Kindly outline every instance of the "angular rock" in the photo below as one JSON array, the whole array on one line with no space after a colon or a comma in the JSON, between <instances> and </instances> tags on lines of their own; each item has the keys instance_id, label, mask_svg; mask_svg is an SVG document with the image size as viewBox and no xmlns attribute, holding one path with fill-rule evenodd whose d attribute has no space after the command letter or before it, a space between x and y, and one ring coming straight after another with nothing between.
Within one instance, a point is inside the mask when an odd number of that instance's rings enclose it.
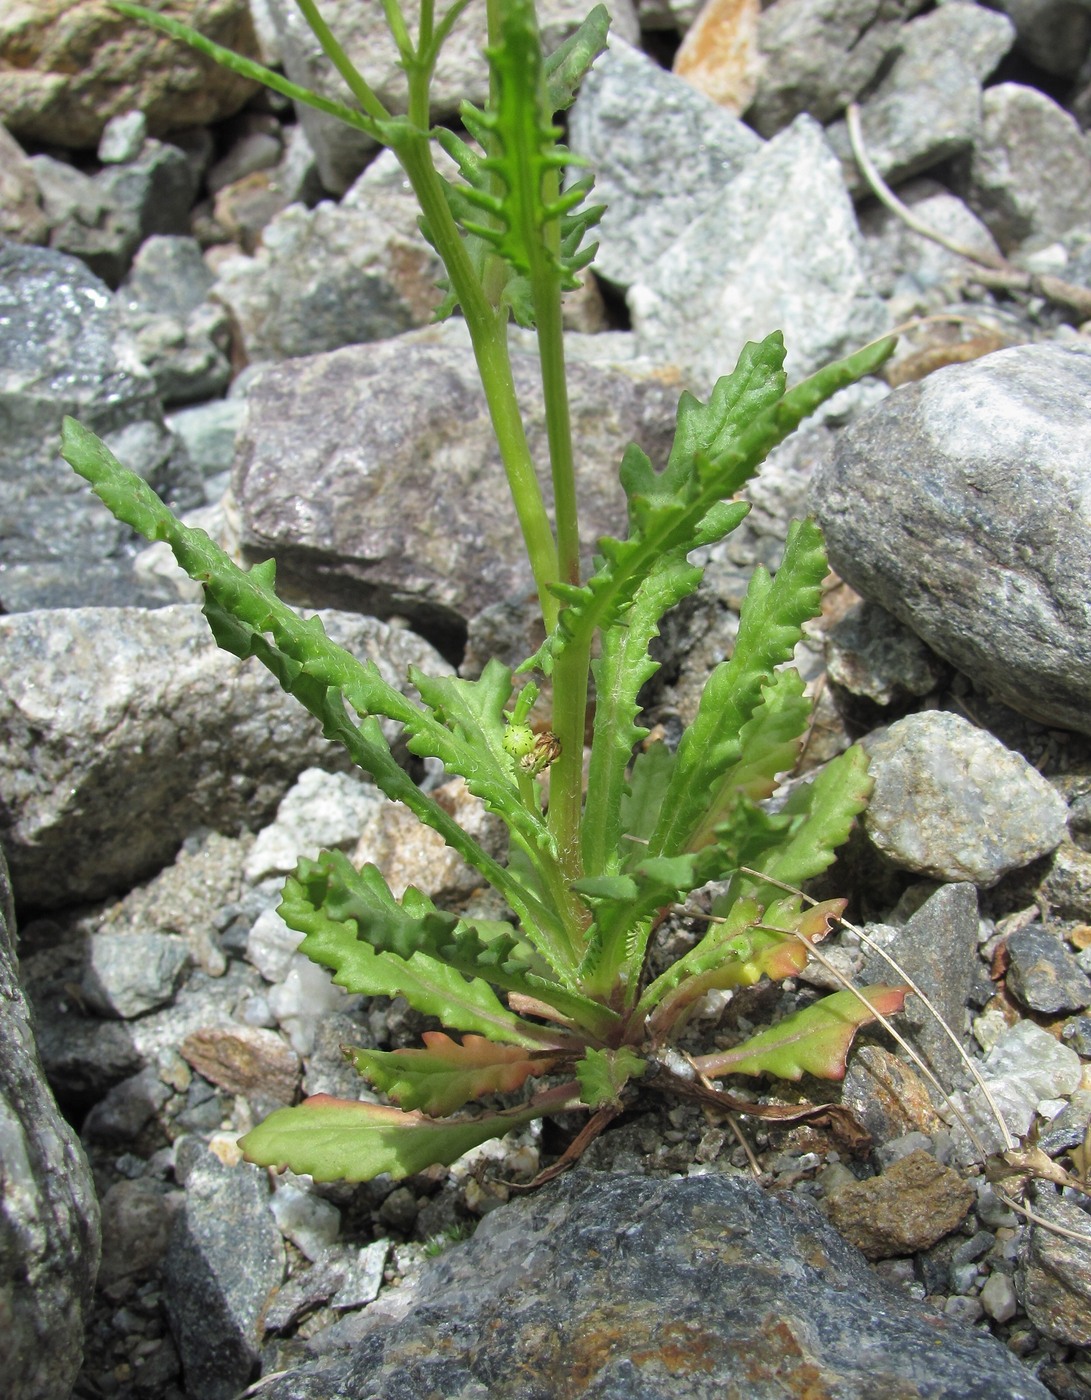
<instances>
[{"instance_id":1,"label":"angular rock","mask_svg":"<svg viewBox=\"0 0 1091 1400\"><path fill-rule=\"evenodd\" d=\"M279 804L275 820L259 833L247 859L245 870L247 880L251 883L293 871L301 856L315 860L320 849L352 849L369 820L380 809L389 818L392 806L379 790L355 773L333 773L315 768L305 770Z\"/></svg>"},{"instance_id":2,"label":"angular rock","mask_svg":"<svg viewBox=\"0 0 1091 1400\"><path fill-rule=\"evenodd\" d=\"M673 72L726 110L739 116L749 105L756 90L760 59L757 47L757 34L761 11L759 0L706 0L694 22L687 31L672 64Z\"/></svg>"},{"instance_id":3,"label":"angular rock","mask_svg":"<svg viewBox=\"0 0 1091 1400\"><path fill-rule=\"evenodd\" d=\"M923 300L931 294L948 304L947 288L965 277L966 259L910 230L903 220L877 202L861 211L860 226L876 291L893 302L896 320L906 319L931 304ZM923 224L986 259L998 257L1000 250L985 224L961 200L931 178L923 177L900 186L898 196Z\"/></svg>"},{"instance_id":4,"label":"angular rock","mask_svg":"<svg viewBox=\"0 0 1091 1400\"><path fill-rule=\"evenodd\" d=\"M884 707L926 695L938 685L944 674L944 667L917 635L876 604L862 602L851 609L825 633L827 671L830 681L853 695L864 697Z\"/></svg>"},{"instance_id":5,"label":"angular rock","mask_svg":"<svg viewBox=\"0 0 1091 1400\"><path fill-rule=\"evenodd\" d=\"M353 63L389 110L401 112L405 110L405 78L399 64L397 50L386 26L380 0L328 0L321 13ZM463 98L481 104L487 95L487 69L482 53L486 30L484 0L471 0L440 55L431 89L432 121L456 117ZM304 104L297 104L298 116L316 155L323 186L333 194L342 194L362 170L376 146L365 134ZM337 101L346 101L345 88L292 0L265 0L275 25L284 68L290 79ZM538 9L545 53L549 53L581 23L587 10L572 0L544 0ZM611 6L614 31L634 43L640 31L630 0L619 0ZM404 10L411 32L415 32L418 11L411 3Z\"/></svg>"},{"instance_id":6,"label":"angular rock","mask_svg":"<svg viewBox=\"0 0 1091 1400\"><path fill-rule=\"evenodd\" d=\"M155 235L145 240L116 296L123 322L134 337L139 355L153 377L161 401L168 406L218 395L227 385L232 371L226 353L230 346L230 328L226 311L206 299L216 279L204 260L197 240L190 237Z\"/></svg>"},{"instance_id":7,"label":"angular rock","mask_svg":"<svg viewBox=\"0 0 1091 1400\"><path fill-rule=\"evenodd\" d=\"M971 364L942 369L916 384L905 385L859 416L841 435L834 456L815 473L810 500L826 535L831 565L852 587L908 624L929 646L1006 704L1044 723L1091 732L1091 638L1085 620L1091 610L1091 519L1086 504L1091 474L1091 357L1053 344L1003 350Z\"/></svg>"},{"instance_id":8,"label":"angular rock","mask_svg":"<svg viewBox=\"0 0 1091 1400\"><path fill-rule=\"evenodd\" d=\"M299 357L393 336L429 321L442 295L435 285L443 270L438 258L419 232L417 203L393 154L384 153L366 170L340 205L324 202L311 211L295 203L271 220L253 257L237 256L220 264L214 296L231 311L246 357L252 361Z\"/></svg>"},{"instance_id":9,"label":"angular rock","mask_svg":"<svg viewBox=\"0 0 1091 1400\"><path fill-rule=\"evenodd\" d=\"M169 1237L173 1206L180 1202L180 1193L173 1193L170 1200L162 1183L148 1179L118 1180L102 1197L103 1257L98 1282L104 1288L135 1275L148 1275L156 1268L166 1251Z\"/></svg>"},{"instance_id":10,"label":"angular rock","mask_svg":"<svg viewBox=\"0 0 1091 1400\"><path fill-rule=\"evenodd\" d=\"M976 891L971 883L946 884L930 896L884 948L923 991L961 1043L965 1042L967 1004L977 963L978 908ZM917 997L911 996L897 1025L944 1083L962 1072L962 1060L938 1021ZM898 982L901 977L874 953L866 961L861 975L864 982Z\"/></svg>"},{"instance_id":11,"label":"angular rock","mask_svg":"<svg viewBox=\"0 0 1091 1400\"><path fill-rule=\"evenodd\" d=\"M214 121L238 111L255 90L256 86L184 44L126 18L93 0L37 0L32 4L7 5L0 16L0 119L18 138L75 149L95 149L109 118L135 109L144 112L153 136L170 129ZM203 0L188 11L187 20L211 40L256 59L257 51L247 0Z\"/></svg>"},{"instance_id":12,"label":"angular rock","mask_svg":"<svg viewBox=\"0 0 1091 1400\"><path fill-rule=\"evenodd\" d=\"M100 1252L99 1210L91 1172L75 1132L62 1117L46 1082L36 1048L29 1009L19 982L11 890L5 865L0 857L0 1004L4 1009L3 1034L0 1038L0 1319L0 1367L8 1400L68 1400L79 1370Z\"/></svg>"},{"instance_id":13,"label":"angular rock","mask_svg":"<svg viewBox=\"0 0 1091 1400\"><path fill-rule=\"evenodd\" d=\"M44 249L0 242L0 415L5 425L0 448L0 604L9 613L29 608L114 602L163 601L164 593L143 588L133 580L127 545L132 536L91 495L83 481L57 456L62 418L69 413L104 438L132 470L145 477L164 496L184 506L195 504L194 491L201 491L182 452L165 427L153 383L118 322L108 288L78 260Z\"/></svg>"},{"instance_id":14,"label":"angular rock","mask_svg":"<svg viewBox=\"0 0 1091 1400\"><path fill-rule=\"evenodd\" d=\"M1061 1198L1052 1190L1038 1189L1034 1203L1034 1210L1047 1221L1081 1237L1076 1240L1037 1224L1030 1226L1028 1244L1020 1263L1019 1278L1022 1299L1031 1322L1046 1336L1080 1347L1091 1345L1091 1232L1088 1213L1073 1201Z\"/></svg>"},{"instance_id":15,"label":"angular rock","mask_svg":"<svg viewBox=\"0 0 1091 1400\"><path fill-rule=\"evenodd\" d=\"M943 1125L932 1106L927 1084L911 1066L879 1046L862 1044L851 1056L841 1092L841 1102L857 1116L875 1141L883 1143L910 1133L920 1133L933 1138Z\"/></svg>"},{"instance_id":16,"label":"angular rock","mask_svg":"<svg viewBox=\"0 0 1091 1400\"><path fill-rule=\"evenodd\" d=\"M104 164L123 164L134 160L139 154L147 137L147 120L143 112L132 110L113 117L106 123L97 150L97 159Z\"/></svg>"},{"instance_id":17,"label":"angular rock","mask_svg":"<svg viewBox=\"0 0 1091 1400\"><path fill-rule=\"evenodd\" d=\"M774 136L803 111L824 124L839 114L871 81L890 52L896 48L905 23L921 6L921 0L777 0L762 11L757 40L762 62L755 99L746 113L748 121L765 137Z\"/></svg>"},{"instance_id":18,"label":"angular rock","mask_svg":"<svg viewBox=\"0 0 1091 1400\"><path fill-rule=\"evenodd\" d=\"M0 819L19 897L29 904L50 906L102 896L164 866L194 827L214 823L222 832L262 824L300 771L319 762L348 766L303 708L258 663L243 663L216 648L199 607L181 604L149 612L138 609L68 610L0 617ZM408 631L391 629L371 618L330 614L324 619L330 636L356 654L372 658L390 684L404 687L409 663L437 673L448 669L429 647Z\"/></svg>"},{"instance_id":19,"label":"angular rock","mask_svg":"<svg viewBox=\"0 0 1091 1400\"><path fill-rule=\"evenodd\" d=\"M190 1138L178 1150L176 1172L185 1184L185 1205L176 1219L165 1262L165 1302L184 1370L187 1393L199 1400L232 1400L251 1378L260 1353L264 1313L284 1278L285 1260L283 1243L269 1208L269 1191L265 1173L245 1163L229 1169L201 1144Z\"/></svg>"},{"instance_id":20,"label":"angular rock","mask_svg":"<svg viewBox=\"0 0 1091 1400\"><path fill-rule=\"evenodd\" d=\"M292 1181L287 1181L279 1184L271 1200L271 1211L279 1229L309 1260L316 1261L335 1244L341 1229L341 1214L335 1205Z\"/></svg>"},{"instance_id":21,"label":"angular rock","mask_svg":"<svg viewBox=\"0 0 1091 1400\"><path fill-rule=\"evenodd\" d=\"M101 1015L132 1019L169 1002L191 964L191 955L183 939L174 935L143 931L127 934L104 931L91 936L88 963L82 982L82 990L90 1005Z\"/></svg>"},{"instance_id":22,"label":"angular rock","mask_svg":"<svg viewBox=\"0 0 1091 1400\"><path fill-rule=\"evenodd\" d=\"M999 1342L950 1323L884 1286L811 1205L791 1195L768 1196L750 1181L713 1174L673 1180L580 1171L486 1216L473 1239L426 1263L398 1318L386 1319L374 1304L350 1353L299 1367L265 1385L263 1400L358 1400L396 1394L404 1400L489 1394L497 1400L547 1400L578 1386L588 1394L644 1400L667 1395L713 1400L736 1394L759 1400L805 1393L817 1400L857 1400L880 1394L971 1400L989 1390L1014 1400L1047 1400L1048 1393Z\"/></svg>"},{"instance_id":23,"label":"angular rock","mask_svg":"<svg viewBox=\"0 0 1091 1400\"><path fill-rule=\"evenodd\" d=\"M860 122L867 152L888 183L897 184L968 149L977 136L981 120L981 86L1013 44L1015 30L1007 17L965 0L953 1L907 23L899 34L896 56L877 86L861 103ZM842 159L850 187L861 192L866 189L851 152L846 125L841 121L829 130L830 143Z\"/></svg>"},{"instance_id":24,"label":"angular rock","mask_svg":"<svg viewBox=\"0 0 1091 1400\"><path fill-rule=\"evenodd\" d=\"M473 360L462 350L397 339L287 363L265 371L248 396L249 419L240 439L233 480L246 548L278 560L278 577L314 601L339 599L347 606L385 616L401 615L441 644L464 634L465 622L488 603L530 587L529 569ZM584 537L588 541L623 528L625 505L616 473L622 452L629 440L638 441L654 460L664 460L673 434L676 396L662 384L575 362L570 365L569 389ZM539 369L535 357L513 352L513 370L534 461L548 460Z\"/></svg>"},{"instance_id":25,"label":"angular rock","mask_svg":"<svg viewBox=\"0 0 1091 1400\"><path fill-rule=\"evenodd\" d=\"M1002 1034L987 1054L982 1071L990 1095L1014 1137L1023 1138L1031 1128L1040 1105L1072 1094L1080 1086L1082 1067L1077 1053L1031 1021L1021 1021ZM992 1107L978 1086L967 1092L958 1091L951 1099L976 1132L978 1142L987 1154L1001 1150L1007 1145L997 1123ZM979 1150L977 1142L970 1149L963 1126L956 1117L951 1119L952 1130L964 1159L977 1161Z\"/></svg>"},{"instance_id":26,"label":"angular rock","mask_svg":"<svg viewBox=\"0 0 1091 1400\"><path fill-rule=\"evenodd\" d=\"M953 1168L945 1167L925 1151L919 1149L893 1163L881 1176L845 1185L827 1199L827 1212L831 1221L846 1238L872 1260L910 1254L930 1247L960 1225L974 1201L975 1191Z\"/></svg>"},{"instance_id":27,"label":"angular rock","mask_svg":"<svg viewBox=\"0 0 1091 1400\"><path fill-rule=\"evenodd\" d=\"M805 115L749 158L716 205L695 220L629 290L628 301L641 351L659 361L678 365L687 386L700 394L708 391L720 375L730 372L745 341L763 339L775 328L784 331L789 377L795 380L878 335L887 324L885 309L869 289L855 217L836 159L818 124Z\"/></svg>"},{"instance_id":28,"label":"angular rock","mask_svg":"<svg viewBox=\"0 0 1091 1400\"><path fill-rule=\"evenodd\" d=\"M133 254L145 238L158 234L182 234L188 231L190 209L197 186L197 174L180 148L155 140L146 140L139 155L129 163L108 165L92 177L73 165L43 154L30 158L42 197L43 207L50 224L49 244L54 250L76 256L111 287L116 287L129 267Z\"/></svg>"},{"instance_id":29,"label":"angular rock","mask_svg":"<svg viewBox=\"0 0 1091 1400\"><path fill-rule=\"evenodd\" d=\"M49 236L49 221L41 206L41 197L33 167L22 148L4 126L0 125L0 238L36 245L46 244Z\"/></svg>"},{"instance_id":30,"label":"angular rock","mask_svg":"<svg viewBox=\"0 0 1091 1400\"><path fill-rule=\"evenodd\" d=\"M1034 1011L1049 1014L1081 1010L1091 1004L1091 981L1081 970L1075 957L1067 951L1057 933L1048 931L1040 925L1033 924L1010 935L1006 942L1009 963L1006 976L1006 986L1020 1003Z\"/></svg>"},{"instance_id":31,"label":"angular rock","mask_svg":"<svg viewBox=\"0 0 1091 1400\"><path fill-rule=\"evenodd\" d=\"M984 888L1056 848L1065 834L1067 807L1055 789L1019 755L957 715L937 710L913 714L864 739L875 787L863 823L870 843L897 866L939 881L966 881Z\"/></svg>"},{"instance_id":32,"label":"angular rock","mask_svg":"<svg viewBox=\"0 0 1091 1400\"><path fill-rule=\"evenodd\" d=\"M1009 252L1030 239L1046 243L1075 228L1086 228L1091 222L1091 157L1083 134L1072 117L1042 92L1019 84L1005 83L987 90L982 103L982 124L969 161L966 178L966 201L988 226L1004 251Z\"/></svg>"},{"instance_id":33,"label":"angular rock","mask_svg":"<svg viewBox=\"0 0 1091 1400\"><path fill-rule=\"evenodd\" d=\"M299 1086L300 1066L297 1055L273 1031L247 1026L218 1027L192 1031L179 1046L179 1053L205 1079L232 1094L257 1095L285 1104L292 1103Z\"/></svg>"},{"instance_id":34,"label":"angular rock","mask_svg":"<svg viewBox=\"0 0 1091 1400\"><path fill-rule=\"evenodd\" d=\"M1039 887L1038 894L1059 918L1086 922L1091 920L1091 853L1072 842L1066 841L1059 846Z\"/></svg>"},{"instance_id":35,"label":"angular rock","mask_svg":"<svg viewBox=\"0 0 1091 1400\"><path fill-rule=\"evenodd\" d=\"M596 178L591 202L606 204L606 212L591 236L599 245L593 266L596 273L624 289L640 279L645 269L661 256L698 216L723 202L726 187L761 143L751 130L682 80L666 72L647 56L615 36L584 82L570 116L569 138L572 151L588 160Z\"/></svg>"},{"instance_id":36,"label":"angular rock","mask_svg":"<svg viewBox=\"0 0 1091 1400\"><path fill-rule=\"evenodd\" d=\"M1070 78L1076 77L1091 47L1091 17L1086 6L1072 0L999 0L998 6L1012 21L1016 29L1016 49L1030 60L1032 64L1050 74Z\"/></svg>"}]
</instances>

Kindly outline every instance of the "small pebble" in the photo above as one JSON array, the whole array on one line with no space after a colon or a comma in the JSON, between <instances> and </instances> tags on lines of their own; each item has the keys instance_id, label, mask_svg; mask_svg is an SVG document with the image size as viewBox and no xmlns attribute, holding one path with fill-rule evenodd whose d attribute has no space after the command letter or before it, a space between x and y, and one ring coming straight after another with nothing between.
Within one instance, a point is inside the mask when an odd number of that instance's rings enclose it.
<instances>
[{"instance_id":1,"label":"small pebble","mask_svg":"<svg viewBox=\"0 0 1091 1400\"><path fill-rule=\"evenodd\" d=\"M988 1277L979 1294L980 1303L986 1314L996 1322L1005 1323L1015 1315L1018 1305L1014 1285L1011 1279L1002 1272L994 1271Z\"/></svg>"}]
</instances>

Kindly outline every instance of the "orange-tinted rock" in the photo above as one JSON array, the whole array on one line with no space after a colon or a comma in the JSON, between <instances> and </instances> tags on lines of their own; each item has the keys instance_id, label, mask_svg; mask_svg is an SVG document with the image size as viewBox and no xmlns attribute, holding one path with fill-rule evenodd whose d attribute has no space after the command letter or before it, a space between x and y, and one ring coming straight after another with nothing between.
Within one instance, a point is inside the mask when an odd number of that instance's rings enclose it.
<instances>
[{"instance_id":1,"label":"orange-tinted rock","mask_svg":"<svg viewBox=\"0 0 1091 1400\"><path fill-rule=\"evenodd\" d=\"M756 92L760 65L757 37L758 21L761 14L760 0L708 0L685 36L675 58L673 71L718 104L738 116L748 107Z\"/></svg>"}]
</instances>

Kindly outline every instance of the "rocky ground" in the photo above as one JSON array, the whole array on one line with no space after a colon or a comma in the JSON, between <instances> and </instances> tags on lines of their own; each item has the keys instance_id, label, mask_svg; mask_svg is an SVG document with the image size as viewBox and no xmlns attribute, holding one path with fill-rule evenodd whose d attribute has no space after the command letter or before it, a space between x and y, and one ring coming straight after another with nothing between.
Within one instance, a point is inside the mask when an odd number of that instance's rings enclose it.
<instances>
[{"instance_id":1,"label":"rocky ground","mask_svg":"<svg viewBox=\"0 0 1091 1400\"><path fill-rule=\"evenodd\" d=\"M0 830L12 879L0 937L0 1312L15 1400L230 1400L253 1382L262 1397L469 1396L1091 1396L1091 1069L1091 146L1091 13L1065 0L882 6L845 0L616 5L613 41L570 113L569 136L609 205L593 276L568 307L574 421L588 536L618 526L617 457L630 439L663 460L681 387L703 395L748 339L782 328L794 378L910 319L886 382L857 386L775 453L754 485L749 520L705 557L704 587L666 626L646 717L675 737L734 637L749 570L776 563L789 519L812 510L825 528L836 576L798 661L819 700L804 769L864 738L876 782L873 803L828 880L868 938L842 933L831 955L842 970L882 980L884 947L926 992L983 1076L1013 1135L1039 1149L1027 1220L999 1197L964 1122L992 1154L1004 1140L954 1046L915 997L900 1023L954 1098L939 1095L881 1032L861 1041L840 1094L873 1135L871 1155L855 1158L825 1128L724 1122L697 1106L641 1101L592 1146L577 1172L526 1198L516 1188L562 1152L577 1124L549 1124L402 1183L322 1187L241 1164L234 1140L271 1109L311 1092L359 1093L340 1046L410 1044L425 1023L403 1006L347 996L303 958L275 906L298 856L335 846L456 908L485 900L474 875L352 773L267 676L215 649L187 580L113 521L56 455L60 418L71 412L241 560L275 555L284 592L401 686L408 666L474 675L492 653L516 662L536 645L526 574L461 326L429 327L437 272L397 166L349 132L214 70L86 0L0 6ZM206 31L308 82L326 82L290 0L207 0ZM710 1002L693 1046L723 1046L831 984L817 963L799 979ZM382 93L397 80L372 7L333 0L322 8ZM437 120L483 88L469 37L439 74ZM515 372L537 448L545 432L529 345L513 332ZM866 150L903 212L879 203L852 154L846 108L856 101ZM501 839L457 783L444 799L487 845ZM664 952L687 947L703 925L681 917L663 929ZM559 38L574 16L551 0L544 25Z\"/></svg>"}]
</instances>

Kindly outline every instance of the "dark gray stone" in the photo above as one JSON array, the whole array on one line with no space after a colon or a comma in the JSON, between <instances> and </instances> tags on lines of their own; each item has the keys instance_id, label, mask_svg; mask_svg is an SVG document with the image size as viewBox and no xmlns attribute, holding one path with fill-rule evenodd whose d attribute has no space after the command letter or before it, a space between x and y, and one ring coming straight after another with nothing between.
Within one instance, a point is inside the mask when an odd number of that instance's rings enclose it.
<instances>
[{"instance_id":1,"label":"dark gray stone","mask_svg":"<svg viewBox=\"0 0 1091 1400\"><path fill-rule=\"evenodd\" d=\"M913 632L879 606L864 602L853 608L826 633L827 672L830 680L853 695L866 698L883 707L925 695L936 687L945 673L942 663Z\"/></svg>"},{"instance_id":2,"label":"dark gray stone","mask_svg":"<svg viewBox=\"0 0 1091 1400\"><path fill-rule=\"evenodd\" d=\"M1091 981L1080 969L1075 957L1067 951L1057 933L1048 931L1040 925L1033 924L1010 935L1006 942L1009 959L1006 981L1008 988L1023 1005L1035 1011L1052 1014L1081 1010L1091 1004Z\"/></svg>"},{"instance_id":3,"label":"dark gray stone","mask_svg":"<svg viewBox=\"0 0 1091 1400\"><path fill-rule=\"evenodd\" d=\"M977 895L972 883L945 884L929 897L885 948L927 996L960 1043L965 1043L968 998L977 961L978 910ZM936 1019L916 996L911 996L897 1025L943 1083L962 1075L962 1058ZM861 974L863 983L897 983L901 979L883 959L871 953Z\"/></svg>"},{"instance_id":4,"label":"dark gray stone","mask_svg":"<svg viewBox=\"0 0 1091 1400\"><path fill-rule=\"evenodd\" d=\"M630 286L700 214L723 201L725 187L761 143L751 130L681 78L668 73L644 53L615 37L586 79L570 115L569 143L574 152L588 160L596 178L591 203L606 203L606 212L591 237L599 243L593 270L624 289Z\"/></svg>"},{"instance_id":5,"label":"dark gray stone","mask_svg":"<svg viewBox=\"0 0 1091 1400\"><path fill-rule=\"evenodd\" d=\"M165 1261L165 1298L169 1319L182 1361L187 1393L194 1400L232 1400L251 1378L260 1354L264 1313L282 1282L285 1268L284 1247L268 1206L269 1194L265 1173L247 1164L227 1168L200 1143L188 1138L178 1145L176 1171L185 1184L185 1204L175 1222Z\"/></svg>"},{"instance_id":6,"label":"dark gray stone","mask_svg":"<svg viewBox=\"0 0 1091 1400\"><path fill-rule=\"evenodd\" d=\"M1009 1400L1047 1400L1048 1393L1001 1344L949 1322L884 1285L809 1203L787 1194L773 1198L749 1180L715 1175L670 1180L580 1171L488 1215L472 1240L425 1264L404 1316L390 1322L371 1309L351 1351L299 1367L263 1386L263 1400L421 1400L434 1396L465 1400L548 1400L574 1393L612 1400L721 1400L728 1395L764 1400L805 1393L814 1400L851 1400L890 1395L970 1400L1001 1393Z\"/></svg>"},{"instance_id":7,"label":"dark gray stone","mask_svg":"<svg viewBox=\"0 0 1091 1400\"><path fill-rule=\"evenodd\" d=\"M318 605L326 601L382 616L403 615L427 635L459 634L481 607L531 586L525 553L472 357L461 349L396 339L290 362L267 370L248 394L249 419L240 436L232 486L241 511L243 544L252 552L277 557L278 577ZM677 395L658 383L573 361L568 378L578 484L587 549L599 535L624 529L624 500L616 473L622 452L630 439L641 444L654 460L664 460L673 432ZM539 368L535 357L516 352L511 359L534 461L548 461Z\"/></svg>"},{"instance_id":8,"label":"dark gray stone","mask_svg":"<svg viewBox=\"0 0 1091 1400\"><path fill-rule=\"evenodd\" d=\"M217 648L197 605L180 604L162 609L78 609L0 617L0 822L20 900L43 907L92 899L125 887L169 863L188 834L201 825L236 831L263 825L301 770L323 763L348 768L347 755L323 738L317 724L258 662L242 662ZM415 634L356 616L329 614L323 619L332 638L358 655L372 659L390 684L407 688L406 669L413 663L434 674L450 668ZM398 727L387 723L387 736L395 742Z\"/></svg>"},{"instance_id":9,"label":"dark gray stone","mask_svg":"<svg viewBox=\"0 0 1091 1400\"><path fill-rule=\"evenodd\" d=\"M1032 1323L1044 1336L1081 1347L1091 1346L1091 1214L1073 1200L1061 1198L1054 1188L1042 1185L1035 1192L1034 1209L1048 1224L1031 1224L1018 1273L1021 1299ZM1075 1239L1049 1229L1050 1223L1080 1237Z\"/></svg>"},{"instance_id":10,"label":"dark gray stone","mask_svg":"<svg viewBox=\"0 0 1091 1400\"><path fill-rule=\"evenodd\" d=\"M1065 834L1067 809L1062 797L1026 760L960 716L939 710L912 713L885 729L874 731L863 740L875 786L862 825L871 844L895 865L938 881L969 882L984 888L1057 848Z\"/></svg>"},{"instance_id":11,"label":"dark gray stone","mask_svg":"<svg viewBox=\"0 0 1091 1400\"><path fill-rule=\"evenodd\" d=\"M1091 510L1091 356L1046 343L1002 351L971 364L941 369L919 383L903 386L853 422L842 435L832 459L816 471L810 500L826 535L832 566L851 586L904 621L936 651L1009 706L1042 722L1091 733Z\"/></svg>"},{"instance_id":12,"label":"dark gray stone","mask_svg":"<svg viewBox=\"0 0 1091 1400\"><path fill-rule=\"evenodd\" d=\"M100 1254L99 1213L91 1172L75 1132L62 1118L42 1072L27 1003L18 979L13 906L6 868L0 856L0 1106L0 1368L6 1400L68 1400L79 1368Z\"/></svg>"},{"instance_id":13,"label":"dark gray stone","mask_svg":"<svg viewBox=\"0 0 1091 1400\"><path fill-rule=\"evenodd\" d=\"M193 505L204 496L183 452L164 425L154 383L138 359L131 341L122 331L108 288L78 260L49 250L0 242L0 604L7 612L84 603L163 601L164 595L140 588L133 580L129 552L132 536L92 497L85 484L57 454L62 418L68 413L105 438L131 469L146 478L164 496L182 506Z\"/></svg>"},{"instance_id":14,"label":"dark gray stone","mask_svg":"<svg viewBox=\"0 0 1091 1400\"><path fill-rule=\"evenodd\" d=\"M1091 45L1091 11L1077 0L999 0L998 6L1014 23L1017 35L1016 48L1036 66L1048 73L1070 78L1077 75Z\"/></svg>"}]
</instances>

